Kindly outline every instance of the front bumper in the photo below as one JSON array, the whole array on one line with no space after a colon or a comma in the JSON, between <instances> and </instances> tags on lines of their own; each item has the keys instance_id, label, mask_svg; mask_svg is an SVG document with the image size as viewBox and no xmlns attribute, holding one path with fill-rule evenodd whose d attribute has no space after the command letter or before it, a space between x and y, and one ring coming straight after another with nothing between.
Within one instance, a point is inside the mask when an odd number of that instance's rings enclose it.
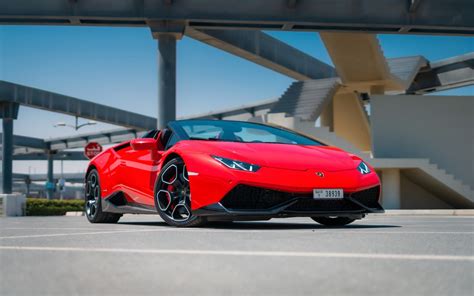
<instances>
[{"instance_id":1,"label":"front bumper","mask_svg":"<svg viewBox=\"0 0 474 296\"><path fill-rule=\"evenodd\" d=\"M314 200L311 194L292 193L249 186L247 185L238 185L233 189L219 202L194 210L193 214L199 216L205 216L211 218L222 219L226 218L231 220L248 219L266 219L274 217L306 217L329 216L341 216L355 218L362 218L368 213L380 213L385 212L378 202L380 193L380 186L375 186L368 189L350 193L345 193L343 199L335 200Z\"/></svg>"},{"instance_id":2,"label":"front bumper","mask_svg":"<svg viewBox=\"0 0 474 296\"><path fill-rule=\"evenodd\" d=\"M219 163L214 159L208 155L200 154L193 154L191 158L188 154L185 160L189 172L194 172L189 176L191 187L191 196L192 194L191 206L193 211L219 203L222 199L236 188L243 185L260 188L265 188L280 192L294 193L295 196L304 196L311 192L315 188L342 188L344 192L351 193L356 192L379 185L380 181L376 173L372 173L363 175L356 169L351 169L336 171L332 171L321 169L293 170L268 167L261 167L259 171L255 173L230 169ZM317 172L323 172L325 177L318 177Z\"/></svg>"}]
</instances>

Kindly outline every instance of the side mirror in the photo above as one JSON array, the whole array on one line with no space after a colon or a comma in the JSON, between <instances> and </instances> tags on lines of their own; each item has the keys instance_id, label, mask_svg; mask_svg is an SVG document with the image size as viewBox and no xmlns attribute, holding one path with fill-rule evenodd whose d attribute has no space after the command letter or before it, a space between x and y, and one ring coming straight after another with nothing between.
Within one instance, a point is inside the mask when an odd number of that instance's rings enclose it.
<instances>
[{"instance_id":1,"label":"side mirror","mask_svg":"<svg viewBox=\"0 0 474 296\"><path fill-rule=\"evenodd\" d=\"M156 139L150 138L142 138L138 139L135 139L131 140L130 144L133 150L138 150L136 151L143 150L158 150L158 144Z\"/></svg>"}]
</instances>

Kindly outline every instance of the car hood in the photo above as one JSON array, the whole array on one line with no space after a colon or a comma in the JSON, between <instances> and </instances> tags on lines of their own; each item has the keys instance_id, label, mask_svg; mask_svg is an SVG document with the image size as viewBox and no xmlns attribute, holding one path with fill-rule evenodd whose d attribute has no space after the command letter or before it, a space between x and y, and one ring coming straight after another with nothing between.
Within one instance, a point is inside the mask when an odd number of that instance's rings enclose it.
<instances>
[{"instance_id":1,"label":"car hood","mask_svg":"<svg viewBox=\"0 0 474 296\"><path fill-rule=\"evenodd\" d=\"M250 143L206 141L193 140L188 142L194 151L198 150L209 154L246 162L266 167L294 170L299 170L318 169L326 171L336 171L354 169L359 165L351 155L339 148L327 146L310 146L286 144L268 143Z\"/></svg>"}]
</instances>

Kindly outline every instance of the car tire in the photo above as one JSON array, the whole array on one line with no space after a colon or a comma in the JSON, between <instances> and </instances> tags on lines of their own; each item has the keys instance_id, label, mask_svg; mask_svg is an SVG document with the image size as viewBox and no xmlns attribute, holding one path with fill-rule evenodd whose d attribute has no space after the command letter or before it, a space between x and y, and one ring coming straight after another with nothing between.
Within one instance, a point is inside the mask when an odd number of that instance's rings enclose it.
<instances>
[{"instance_id":1,"label":"car tire","mask_svg":"<svg viewBox=\"0 0 474 296\"><path fill-rule=\"evenodd\" d=\"M347 225L355 221L355 219L353 219L346 217L312 217L313 220L325 226L334 227L338 227Z\"/></svg>"},{"instance_id":2,"label":"car tire","mask_svg":"<svg viewBox=\"0 0 474 296\"><path fill-rule=\"evenodd\" d=\"M190 186L185 163L181 158L175 157L166 163L163 167L157 179L155 186L155 206L160 216L168 225L178 227L196 227L204 225L207 221L206 217L192 216Z\"/></svg>"},{"instance_id":3,"label":"car tire","mask_svg":"<svg viewBox=\"0 0 474 296\"><path fill-rule=\"evenodd\" d=\"M94 223L117 223L122 215L114 213L103 212L101 202L102 201L101 194L99 175L96 169L92 169L86 177L85 190L85 203L84 207L85 215L89 222Z\"/></svg>"}]
</instances>

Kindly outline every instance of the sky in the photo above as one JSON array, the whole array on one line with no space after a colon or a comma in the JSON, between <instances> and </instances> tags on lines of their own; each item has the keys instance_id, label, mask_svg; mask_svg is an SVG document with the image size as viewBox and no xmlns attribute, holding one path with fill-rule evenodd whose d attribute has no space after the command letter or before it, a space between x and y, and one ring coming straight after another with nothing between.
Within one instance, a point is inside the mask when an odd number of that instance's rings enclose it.
<instances>
[{"instance_id":1,"label":"sky","mask_svg":"<svg viewBox=\"0 0 474 296\"><path fill-rule=\"evenodd\" d=\"M65 27L49 26L0 26L0 79L47 90L155 117L157 113L157 41L152 38L148 28ZM219 110L280 96L293 80L285 76L191 39L186 37L178 42L177 57L177 116L184 116ZM474 51L474 38L470 37L398 35L378 35L385 55L389 58L418 55L422 55L431 61L443 59ZM20 107L19 116L14 125L14 134L44 138L62 136L113 128L115 127L104 123L84 128L77 132L68 128L54 128L54 124L61 121L73 124L74 117L24 107ZM317 33L307 32L266 32L271 35L327 63L332 63ZM474 95L474 87L466 87L439 94Z\"/></svg>"}]
</instances>

